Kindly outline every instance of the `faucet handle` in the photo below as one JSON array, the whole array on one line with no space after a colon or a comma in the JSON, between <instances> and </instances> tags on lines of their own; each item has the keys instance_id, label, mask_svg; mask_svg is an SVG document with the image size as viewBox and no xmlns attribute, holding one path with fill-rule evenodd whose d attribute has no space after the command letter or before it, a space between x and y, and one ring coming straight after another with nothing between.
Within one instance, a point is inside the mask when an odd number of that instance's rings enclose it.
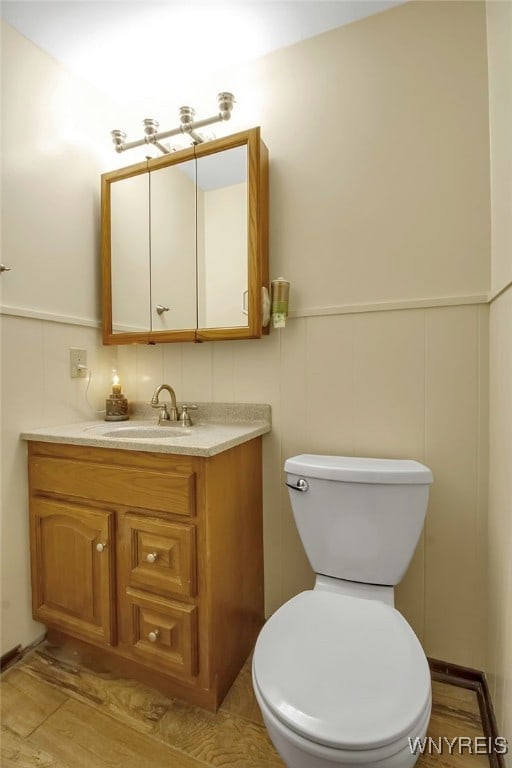
<instances>
[{"instance_id":1,"label":"faucet handle","mask_svg":"<svg viewBox=\"0 0 512 768\"><path fill-rule=\"evenodd\" d=\"M193 425L189 415L188 410L197 410L198 406L196 405L188 405L184 404L182 407L182 411L179 418L180 424L183 426L189 427Z\"/></svg>"},{"instance_id":2,"label":"faucet handle","mask_svg":"<svg viewBox=\"0 0 512 768\"><path fill-rule=\"evenodd\" d=\"M152 403L152 407L160 409L158 421L159 425L163 421L170 421L170 415L167 409L167 403L158 403L156 404Z\"/></svg>"}]
</instances>

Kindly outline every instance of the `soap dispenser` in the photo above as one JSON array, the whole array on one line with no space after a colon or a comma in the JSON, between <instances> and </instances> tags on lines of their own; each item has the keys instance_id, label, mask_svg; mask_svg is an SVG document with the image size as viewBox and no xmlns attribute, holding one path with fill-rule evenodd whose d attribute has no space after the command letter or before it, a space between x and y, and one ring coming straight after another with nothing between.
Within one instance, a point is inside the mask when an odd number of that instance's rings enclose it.
<instances>
[{"instance_id":1,"label":"soap dispenser","mask_svg":"<svg viewBox=\"0 0 512 768\"><path fill-rule=\"evenodd\" d=\"M290 282L281 277L271 282L271 313L274 328L281 328L285 327L288 310Z\"/></svg>"}]
</instances>

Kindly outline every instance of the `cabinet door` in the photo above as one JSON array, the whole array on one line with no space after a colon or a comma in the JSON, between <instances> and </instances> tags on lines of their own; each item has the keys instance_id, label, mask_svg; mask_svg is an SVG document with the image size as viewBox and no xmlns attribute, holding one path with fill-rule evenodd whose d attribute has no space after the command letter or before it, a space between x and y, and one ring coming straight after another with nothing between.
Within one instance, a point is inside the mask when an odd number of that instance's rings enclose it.
<instances>
[{"instance_id":1,"label":"cabinet door","mask_svg":"<svg viewBox=\"0 0 512 768\"><path fill-rule=\"evenodd\" d=\"M148 333L150 329L150 246L149 175L145 173L125 178L116 179L111 185L110 194L111 286L112 318L112 333Z\"/></svg>"},{"instance_id":2,"label":"cabinet door","mask_svg":"<svg viewBox=\"0 0 512 768\"><path fill-rule=\"evenodd\" d=\"M97 643L114 644L112 551L113 539L113 513L64 502L37 498L32 500L31 511L33 609L34 618L46 624Z\"/></svg>"},{"instance_id":3,"label":"cabinet door","mask_svg":"<svg viewBox=\"0 0 512 768\"><path fill-rule=\"evenodd\" d=\"M194 332L197 326L196 271L196 203L195 160L193 159L150 171L150 212L151 296L151 330L159 332L190 329Z\"/></svg>"},{"instance_id":4,"label":"cabinet door","mask_svg":"<svg viewBox=\"0 0 512 768\"><path fill-rule=\"evenodd\" d=\"M197 161L197 187L198 209L197 226L198 238L198 328L228 328L248 326L248 174L247 146L243 145L216 153L199 157Z\"/></svg>"},{"instance_id":5,"label":"cabinet door","mask_svg":"<svg viewBox=\"0 0 512 768\"><path fill-rule=\"evenodd\" d=\"M196 338L200 340L259 338L264 333L268 333L268 325L263 329L262 288L268 288L268 152L260 137L259 129L252 130L196 146L198 201L198 301L199 325Z\"/></svg>"}]
</instances>

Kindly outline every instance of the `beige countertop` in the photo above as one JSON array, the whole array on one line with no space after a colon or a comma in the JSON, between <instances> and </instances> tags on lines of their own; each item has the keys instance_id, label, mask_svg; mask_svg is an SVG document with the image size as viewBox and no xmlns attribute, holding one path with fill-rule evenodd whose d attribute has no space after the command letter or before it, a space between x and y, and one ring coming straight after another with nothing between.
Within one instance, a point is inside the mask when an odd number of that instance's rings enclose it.
<instances>
[{"instance_id":1,"label":"beige countertop","mask_svg":"<svg viewBox=\"0 0 512 768\"><path fill-rule=\"evenodd\" d=\"M26 430L20 434L23 440L89 446L123 450L178 454L209 457L271 431L270 405L239 404L199 404L198 412L192 414L193 426L185 429L173 426L157 426L157 417L145 418L151 412L143 408L135 411L128 421L112 422L98 420ZM133 437L133 428L149 428L151 437ZM130 437L122 436L125 429L132 431ZM162 437L158 436L161 429Z\"/></svg>"}]
</instances>

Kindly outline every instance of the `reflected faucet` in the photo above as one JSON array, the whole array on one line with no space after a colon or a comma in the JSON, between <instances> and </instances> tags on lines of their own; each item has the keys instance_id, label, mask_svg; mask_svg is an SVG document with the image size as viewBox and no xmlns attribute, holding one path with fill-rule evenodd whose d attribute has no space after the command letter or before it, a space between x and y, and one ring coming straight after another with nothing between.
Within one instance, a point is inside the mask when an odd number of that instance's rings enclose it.
<instances>
[{"instance_id":1,"label":"reflected faucet","mask_svg":"<svg viewBox=\"0 0 512 768\"><path fill-rule=\"evenodd\" d=\"M175 422L178 421L178 412L175 392L168 384L161 384L155 389L151 401L152 408L159 408L160 410L158 421L159 425L163 422L171 421ZM167 403L159 403L159 396L163 389L169 392L171 399L171 404L169 412L167 409Z\"/></svg>"}]
</instances>

